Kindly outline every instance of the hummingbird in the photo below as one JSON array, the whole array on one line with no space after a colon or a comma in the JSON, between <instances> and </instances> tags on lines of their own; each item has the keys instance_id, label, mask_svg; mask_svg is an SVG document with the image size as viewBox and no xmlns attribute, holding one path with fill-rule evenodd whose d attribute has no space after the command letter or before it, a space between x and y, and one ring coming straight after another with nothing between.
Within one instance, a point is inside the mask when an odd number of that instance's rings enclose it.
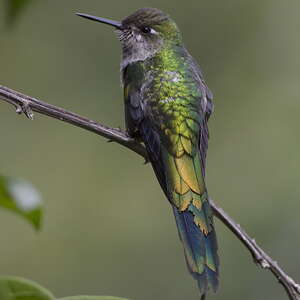
<instances>
[{"instance_id":1,"label":"hummingbird","mask_svg":"<svg viewBox=\"0 0 300 300\"><path fill-rule=\"evenodd\" d=\"M189 53L185 47L181 33L176 24L167 14L155 8L140 8L120 22L77 12L79 16L114 27L121 44L122 51L121 72L124 94L125 120L128 134L140 141L145 145L151 164L160 185L173 210L188 269L198 284L200 294L203 300L209 289L217 290L219 278L219 260L217 250L217 242L213 219L213 215L205 182L205 168L209 134L208 129L208 121L213 110L212 94L207 86L200 68L195 60Z\"/></svg>"}]
</instances>

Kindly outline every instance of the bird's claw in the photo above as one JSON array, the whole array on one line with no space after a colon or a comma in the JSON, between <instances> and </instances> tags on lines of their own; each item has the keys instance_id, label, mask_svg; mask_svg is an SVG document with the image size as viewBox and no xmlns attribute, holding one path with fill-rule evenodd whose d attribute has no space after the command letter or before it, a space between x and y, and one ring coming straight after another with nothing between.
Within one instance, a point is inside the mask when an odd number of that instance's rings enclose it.
<instances>
[{"instance_id":1,"label":"bird's claw","mask_svg":"<svg viewBox=\"0 0 300 300\"><path fill-rule=\"evenodd\" d=\"M21 114L24 113L26 117L30 119L31 120L33 120L33 116L34 116L33 112L28 102L23 100L21 103L16 106L16 112L17 114Z\"/></svg>"}]
</instances>

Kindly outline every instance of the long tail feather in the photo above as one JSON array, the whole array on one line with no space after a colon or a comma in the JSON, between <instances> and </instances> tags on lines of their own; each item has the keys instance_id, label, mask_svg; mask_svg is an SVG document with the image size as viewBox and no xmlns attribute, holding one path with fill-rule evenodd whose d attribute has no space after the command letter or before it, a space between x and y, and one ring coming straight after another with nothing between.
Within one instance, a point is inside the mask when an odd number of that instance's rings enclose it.
<instances>
[{"instance_id":1,"label":"long tail feather","mask_svg":"<svg viewBox=\"0 0 300 300\"><path fill-rule=\"evenodd\" d=\"M202 296L206 293L210 286L216 292L218 285L218 275L219 263L217 253L217 245L215 232L213 228L208 234L203 233L195 223L193 214L188 210L181 212L173 205L173 210L175 217L180 238L183 244L186 261L189 270L192 275L197 281L200 292ZM198 208L192 207L193 211Z\"/></svg>"}]
</instances>

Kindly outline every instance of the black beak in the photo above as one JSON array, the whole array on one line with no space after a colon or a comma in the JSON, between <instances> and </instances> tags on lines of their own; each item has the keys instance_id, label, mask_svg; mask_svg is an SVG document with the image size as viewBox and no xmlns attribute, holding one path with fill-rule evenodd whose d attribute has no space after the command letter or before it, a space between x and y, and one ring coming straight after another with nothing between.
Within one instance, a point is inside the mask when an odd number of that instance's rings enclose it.
<instances>
[{"instance_id":1,"label":"black beak","mask_svg":"<svg viewBox=\"0 0 300 300\"><path fill-rule=\"evenodd\" d=\"M118 29L122 29L122 25L121 22L116 21L104 18L94 16L86 14L81 13L77 13L75 14L84 18L88 19L102 23L110 25Z\"/></svg>"}]
</instances>

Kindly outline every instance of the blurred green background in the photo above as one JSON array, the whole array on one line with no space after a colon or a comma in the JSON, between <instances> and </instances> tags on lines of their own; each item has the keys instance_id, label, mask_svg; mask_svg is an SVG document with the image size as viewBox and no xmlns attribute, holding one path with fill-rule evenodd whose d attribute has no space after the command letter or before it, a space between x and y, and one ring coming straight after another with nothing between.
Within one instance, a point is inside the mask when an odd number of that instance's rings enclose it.
<instances>
[{"instance_id":1,"label":"blurred green background","mask_svg":"<svg viewBox=\"0 0 300 300\"><path fill-rule=\"evenodd\" d=\"M0 5L0 83L51 103L74 111L109 125L124 127L122 96L119 78L120 46L111 28L81 19L73 14L78 11L119 19L144 6L158 7L167 12L176 20L183 33L187 47L200 63L207 81L215 96L215 112L210 121L211 136L208 156L207 183L210 195L238 222L296 279L300 279L299 190L300 149L299 132L300 95L299 86L300 76L299 1L262 0L190 1L151 0L147 1L46 0L31 2L11 27L5 23L4 1ZM11 106L0 102L1 140L0 174L23 177L34 184L41 192L45 200L46 212L42 231L37 234L20 218L0 209L0 275L16 275L35 280L48 288L57 296L84 294L109 294L138 300L167 299L198 299L197 287L187 271L171 210L158 185L150 166L144 166L141 158L116 144L108 144L100 137L69 125L36 114L33 122L15 114ZM222 268L220 291L208 299L286 299L284 291L269 272L258 269L242 245L218 220L217 227Z\"/></svg>"}]
</instances>

